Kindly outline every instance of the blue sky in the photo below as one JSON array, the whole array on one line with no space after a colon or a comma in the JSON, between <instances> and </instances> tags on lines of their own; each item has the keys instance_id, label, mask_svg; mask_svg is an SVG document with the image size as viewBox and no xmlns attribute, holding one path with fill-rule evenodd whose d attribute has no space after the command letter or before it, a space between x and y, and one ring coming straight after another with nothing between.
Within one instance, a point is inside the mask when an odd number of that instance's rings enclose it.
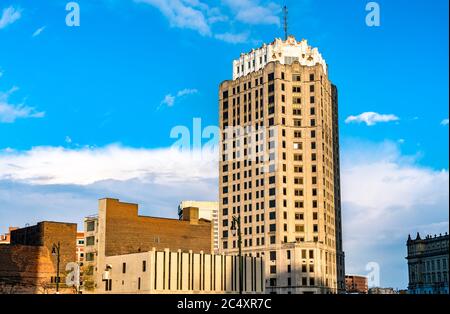
<instances>
[{"instance_id":1,"label":"blue sky","mask_svg":"<svg viewBox=\"0 0 450 314\"><path fill-rule=\"evenodd\" d=\"M175 216L177 203L183 198L216 198L215 193L205 195L203 187L214 186L215 175L201 176L200 172L214 168L214 164L185 163L190 169L184 173L173 172L178 160L162 174L152 158L140 165L150 170L144 176L122 174L135 171L131 163L122 163L124 154L133 160L156 152L162 154L175 140L168 135L175 125L191 127L195 117L202 118L202 126L218 125L218 84L231 77L231 61L240 54L282 35L280 1L236 0L211 1L189 0L78 0L81 16L79 27L66 27L66 1L0 0L0 232L11 224L21 225L45 219L81 220L82 215L95 212L96 200L107 195L141 203L145 213ZM352 189L344 190L344 236L347 242L347 266L350 271L364 273L368 252L381 251L369 258L382 264L382 284L400 287L406 286L404 240L409 232L448 232L448 184L448 1L378 1L381 11L381 27L368 27L365 22L367 1L286 1L289 8L289 32L299 39L304 38L321 52L329 66L330 79L339 87L340 121L343 161L343 187L357 187L358 179L366 180L362 194L377 194L381 197L360 199ZM365 221L354 218L382 207L397 220L386 223L382 215L378 216L380 228L369 231L393 235L376 241L385 242L384 254L379 242L368 248L363 242L373 234L359 228ZM354 170L357 165L359 170L390 169L391 185L386 184L386 177L369 176L360 179ZM172 195L161 193L175 181L189 184ZM59 167L51 167L53 160L66 160L75 173L66 173ZM346 122L352 116L360 120L368 112L374 112L365 122L371 122L375 118L392 121L368 123ZM113 159L120 171L96 171ZM386 196L397 187L404 204ZM399 207L405 209L400 216L395 216ZM175 179L167 183L167 172ZM412 219L406 228L401 222ZM375 209L369 207L380 201Z\"/></svg>"}]
</instances>

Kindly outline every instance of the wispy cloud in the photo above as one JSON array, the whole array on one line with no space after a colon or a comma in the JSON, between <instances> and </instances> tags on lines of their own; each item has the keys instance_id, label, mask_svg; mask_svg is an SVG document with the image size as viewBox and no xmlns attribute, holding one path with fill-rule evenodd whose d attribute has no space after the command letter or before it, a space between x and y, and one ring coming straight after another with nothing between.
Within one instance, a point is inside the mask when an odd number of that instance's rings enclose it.
<instances>
[{"instance_id":1,"label":"wispy cloud","mask_svg":"<svg viewBox=\"0 0 450 314\"><path fill-rule=\"evenodd\" d=\"M46 26L45 26L38 28L32 35L32 37L36 37L38 36L45 30Z\"/></svg>"},{"instance_id":2,"label":"wispy cloud","mask_svg":"<svg viewBox=\"0 0 450 314\"><path fill-rule=\"evenodd\" d=\"M262 5L260 1L254 0L224 0L224 2L234 13L236 20L243 23L255 25L265 24L269 24L280 25L280 20L279 14L281 11L281 7L274 2L269 2L265 5Z\"/></svg>"},{"instance_id":3,"label":"wispy cloud","mask_svg":"<svg viewBox=\"0 0 450 314\"><path fill-rule=\"evenodd\" d=\"M231 28L237 28L243 24L248 25L279 25L280 21L279 14L281 9L279 5L273 2L253 0L226 0L221 2L221 6L212 6L198 0L134 0L134 2L148 4L158 9L168 20L171 27L195 30L201 35L211 37L225 42L234 44L247 42L249 36L249 32L233 32L227 31ZM216 24L220 24L225 22L225 29L223 26L221 31L214 29Z\"/></svg>"},{"instance_id":4,"label":"wispy cloud","mask_svg":"<svg viewBox=\"0 0 450 314\"><path fill-rule=\"evenodd\" d=\"M4 9L3 8L2 14L0 18L0 29L2 29L13 23L19 19L20 19L21 15L21 9L13 8L15 7L11 6Z\"/></svg>"},{"instance_id":5,"label":"wispy cloud","mask_svg":"<svg viewBox=\"0 0 450 314\"><path fill-rule=\"evenodd\" d=\"M368 126L372 126L378 123L388 122L393 121L398 121L399 119L396 115L392 114L381 114L374 112L365 112L355 116L353 115L352 115L346 118L345 122L348 123L364 123Z\"/></svg>"},{"instance_id":6,"label":"wispy cloud","mask_svg":"<svg viewBox=\"0 0 450 314\"><path fill-rule=\"evenodd\" d=\"M227 32L227 33L216 34L215 37L217 39L230 43L234 44L243 43L247 42L249 37L249 33L248 32L240 33L231 33Z\"/></svg>"},{"instance_id":7,"label":"wispy cloud","mask_svg":"<svg viewBox=\"0 0 450 314\"><path fill-rule=\"evenodd\" d=\"M449 124L449 119L447 118L448 119L444 119L439 123L444 126L448 126Z\"/></svg>"},{"instance_id":8,"label":"wispy cloud","mask_svg":"<svg viewBox=\"0 0 450 314\"><path fill-rule=\"evenodd\" d=\"M134 0L135 2L148 4L157 8L168 20L172 27L192 29L197 31L202 35L207 36L211 35L211 30L204 12L208 7L207 5L200 2L201 1L171 0Z\"/></svg>"},{"instance_id":9,"label":"wispy cloud","mask_svg":"<svg viewBox=\"0 0 450 314\"><path fill-rule=\"evenodd\" d=\"M176 99L179 98L189 95L195 94L199 92L198 91L197 89L192 89L186 88L179 91L174 95L170 94L165 95L164 99L163 99L158 107L158 109L162 106L166 106L170 107L174 106Z\"/></svg>"},{"instance_id":10,"label":"wispy cloud","mask_svg":"<svg viewBox=\"0 0 450 314\"><path fill-rule=\"evenodd\" d=\"M40 112L35 110L35 108L27 106L24 104L11 104L9 101L9 97L19 89L16 87L12 87L9 91L5 92L0 92L0 123L13 123L16 119L23 118L41 118L45 116L45 112Z\"/></svg>"}]
</instances>

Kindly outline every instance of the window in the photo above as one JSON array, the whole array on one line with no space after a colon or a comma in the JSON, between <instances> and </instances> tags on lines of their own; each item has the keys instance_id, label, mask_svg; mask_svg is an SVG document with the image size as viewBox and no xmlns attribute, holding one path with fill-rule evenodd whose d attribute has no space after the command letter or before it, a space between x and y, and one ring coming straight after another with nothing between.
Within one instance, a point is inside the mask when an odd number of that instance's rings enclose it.
<instances>
[{"instance_id":1,"label":"window","mask_svg":"<svg viewBox=\"0 0 450 314\"><path fill-rule=\"evenodd\" d=\"M276 230L276 224L270 224L269 229L270 232L275 232Z\"/></svg>"},{"instance_id":2,"label":"window","mask_svg":"<svg viewBox=\"0 0 450 314\"><path fill-rule=\"evenodd\" d=\"M86 253L86 261L94 261L94 253Z\"/></svg>"},{"instance_id":3,"label":"window","mask_svg":"<svg viewBox=\"0 0 450 314\"><path fill-rule=\"evenodd\" d=\"M302 213L295 213L295 220L303 220L304 218L304 214Z\"/></svg>"},{"instance_id":4,"label":"window","mask_svg":"<svg viewBox=\"0 0 450 314\"><path fill-rule=\"evenodd\" d=\"M296 225L295 227L295 231L298 232L304 232L304 225Z\"/></svg>"},{"instance_id":5,"label":"window","mask_svg":"<svg viewBox=\"0 0 450 314\"><path fill-rule=\"evenodd\" d=\"M122 266L122 273L124 273L125 275L126 271L126 263L123 263Z\"/></svg>"},{"instance_id":6,"label":"window","mask_svg":"<svg viewBox=\"0 0 450 314\"><path fill-rule=\"evenodd\" d=\"M88 221L86 225L86 231L94 231L95 229L95 221Z\"/></svg>"},{"instance_id":7,"label":"window","mask_svg":"<svg viewBox=\"0 0 450 314\"><path fill-rule=\"evenodd\" d=\"M274 73L269 73L268 76L268 80L269 82L274 80Z\"/></svg>"},{"instance_id":8,"label":"window","mask_svg":"<svg viewBox=\"0 0 450 314\"><path fill-rule=\"evenodd\" d=\"M146 267L147 265L145 259L142 263L142 271L145 272L146 272Z\"/></svg>"},{"instance_id":9,"label":"window","mask_svg":"<svg viewBox=\"0 0 450 314\"><path fill-rule=\"evenodd\" d=\"M310 77L310 81L314 81L314 74L310 74L309 79Z\"/></svg>"},{"instance_id":10,"label":"window","mask_svg":"<svg viewBox=\"0 0 450 314\"><path fill-rule=\"evenodd\" d=\"M276 274L276 266L275 265L271 265L270 268L270 273L272 274Z\"/></svg>"},{"instance_id":11,"label":"window","mask_svg":"<svg viewBox=\"0 0 450 314\"><path fill-rule=\"evenodd\" d=\"M276 259L276 251L270 251L269 255L270 253L270 259L271 261L275 261Z\"/></svg>"},{"instance_id":12,"label":"window","mask_svg":"<svg viewBox=\"0 0 450 314\"><path fill-rule=\"evenodd\" d=\"M86 244L87 246L91 246L95 244L95 237L93 236L89 236L91 237L87 237L86 240Z\"/></svg>"},{"instance_id":13,"label":"window","mask_svg":"<svg viewBox=\"0 0 450 314\"><path fill-rule=\"evenodd\" d=\"M287 250L287 259L291 259L291 251L289 250ZM288 266L290 266L289 264Z\"/></svg>"}]
</instances>

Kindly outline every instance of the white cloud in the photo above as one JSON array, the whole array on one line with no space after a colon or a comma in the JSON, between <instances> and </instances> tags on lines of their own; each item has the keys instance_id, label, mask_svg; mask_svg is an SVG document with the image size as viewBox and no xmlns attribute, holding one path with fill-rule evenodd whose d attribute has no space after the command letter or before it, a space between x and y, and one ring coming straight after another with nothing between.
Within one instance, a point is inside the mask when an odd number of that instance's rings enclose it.
<instances>
[{"instance_id":1,"label":"white cloud","mask_svg":"<svg viewBox=\"0 0 450 314\"><path fill-rule=\"evenodd\" d=\"M129 148L118 145L111 145L102 148L88 147L77 149L69 149L61 147L36 147L29 151L21 152L0 152L0 180L13 180L36 184L68 184L85 185L104 180L118 180L122 181L134 179L149 180L161 182L171 182L186 178L194 179L199 178L215 178L217 174L216 164L217 158L210 150L187 152L182 152L176 149L169 148L161 149L145 149Z\"/></svg>"},{"instance_id":2,"label":"white cloud","mask_svg":"<svg viewBox=\"0 0 450 314\"><path fill-rule=\"evenodd\" d=\"M268 24L279 25L280 23L279 13L281 12L281 7L277 4L273 2L270 2L265 5L261 5L260 1L254 0L224 0L223 2L234 12L236 20L237 20L243 23L255 25L264 24Z\"/></svg>"},{"instance_id":3,"label":"white cloud","mask_svg":"<svg viewBox=\"0 0 450 314\"><path fill-rule=\"evenodd\" d=\"M229 43L241 43L248 42L249 32L231 32L227 31L231 26L235 27L235 21L243 24L260 25L279 25L280 21L279 14L282 8L277 4L273 2L250 0L230 0L222 1L223 6L211 6L198 0L133 0L137 3L144 3L152 6L158 9L168 20L172 27L194 30L204 36L211 36L216 39ZM226 28L222 27L222 31L212 30L213 26L219 23L225 23ZM227 15L222 13L222 11L227 11Z\"/></svg>"},{"instance_id":4,"label":"white cloud","mask_svg":"<svg viewBox=\"0 0 450 314\"><path fill-rule=\"evenodd\" d=\"M439 123L444 126L448 126L449 124L449 119L447 118L448 119L444 119Z\"/></svg>"},{"instance_id":5,"label":"white cloud","mask_svg":"<svg viewBox=\"0 0 450 314\"><path fill-rule=\"evenodd\" d=\"M230 43L234 44L243 43L247 42L249 37L249 33L248 32L240 33L233 33L225 32L227 33L216 34L215 37L217 39Z\"/></svg>"},{"instance_id":6,"label":"white cloud","mask_svg":"<svg viewBox=\"0 0 450 314\"><path fill-rule=\"evenodd\" d=\"M36 37L38 36L45 30L46 26L45 26L38 28L32 35L32 37Z\"/></svg>"},{"instance_id":7,"label":"white cloud","mask_svg":"<svg viewBox=\"0 0 450 314\"><path fill-rule=\"evenodd\" d=\"M67 144L71 144L72 142L72 138L68 136L65 137L65 141Z\"/></svg>"},{"instance_id":8,"label":"white cloud","mask_svg":"<svg viewBox=\"0 0 450 314\"><path fill-rule=\"evenodd\" d=\"M168 19L170 24L172 27L192 29L197 31L202 35L207 36L211 36L211 30L204 12L207 8L207 6L199 1L175 0L133 0L138 3L145 3L155 7Z\"/></svg>"},{"instance_id":9,"label":"white cloud","mask_svg":"<svg viewBox=\"0 0 450 314\"><path fill-rule=\"evenodd\" d=\"M175 95L169 94L165 95L164 99L163 99L158 107L158 110L161 106L165 106L172 107L175 103L176 99L179 98L189 95L195 94L199 92L198 91L197 89L192 89L186 88L179 91Z\"/></svg>"},{"instance_id":10,"label":"white cloud","mask_svg":"<svg viewBox=\"0 0 450 314\"><path fill-rule=\"evenodd\" d=\"M195 94L199 91L196 89L190 89L186 88L186 89L181 90L177 92L177 97L181 97L186 95Z\"/></svg>"},{"instance_id":11,"label":"white cloud","mask_svg":"<svg viewBox=\"0 0 450 314\"><path fill-rule=\"evenodd\" d=\"M377 123L383 122L398 121L399 119L396 115L392 114L381 114L374 112L365 112L355 116L352 115L346 118L345 122L348 123L356 122L357 123L366 123L367 126L372 126L376 124Z\"/></svg>"},{"instance_id":12,"label":"white cloud","mask_svg":"<svg viewBox=\"0 0 450 314\"><path fill-rule=\"evenodd\" d=\"M21 10L17 9L12 6L9 7L4 9L3 8L2 14L0 18L0 29L4 28L18 20L21 16Z\"/></svg>"},{"instance_id":13,"label":"white cloud","mask_svg":"<svg viewBox=\"0 0 450 314\"><path fill-rule=\"evenodd\" d=\"M35 110L35 108L27 106L24 104L11 104L9 101L9 96L19 89L17 87L13 87L13 88L6 92L0 92L0 123L11 123L20 118L41 118L45 116L45 112L39 112Z\"/></svg>"},{"instance_id":14,"label":"white cloud","mask_svg":"<svg viewBox=\"0 0 450 314\"><path fill-rule=\"evenodd\" d=\"M409 233L414 234L418 231L425 233L440 233L448 230L449 186L449 169L439 170L424 167L418 164L415 157L403 156L396 144L389 142L374 145L357 142L343 144L342 165L342 194L344 249L346 253L346 272L365 274L365 265L372 261L377 262L381 268L381 281L383 286L401 283L399 288L405 288L407 282L406 265L404 258L406 254L405 242Z\"/></svg>"},{"instance_id":15,"label":"white cloud","mask_svg":"<svg viewBox=\"0 0 450 314\"><path fill-rule=\"evenodd\" d=\"M167 94L162 101L161 104L166 105L170 107L174 105L175 99L175 97L170 94Z\"/></svg>"}]
</instances>

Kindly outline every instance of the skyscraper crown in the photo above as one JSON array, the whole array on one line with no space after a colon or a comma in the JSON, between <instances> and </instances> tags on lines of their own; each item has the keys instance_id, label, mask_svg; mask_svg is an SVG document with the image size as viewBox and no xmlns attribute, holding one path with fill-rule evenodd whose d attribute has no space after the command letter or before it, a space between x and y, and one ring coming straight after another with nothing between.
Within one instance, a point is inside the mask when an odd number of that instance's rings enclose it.
<instances>
[{"instance_id":1,"label":"skyscraper crown","mask_svg":"<svg viewBox=\"0 0 450 314\"><path fill-rule=\"evenodd\" d=\"M241 56L233 61L233 80L259 70L263 68L268 63L274 61L278 61L282 64L290 64L297 60L302 65L309 66L313 66L318 63L322 66L325 73L327 73L327 66L325 61L317 48L313 48L309 46L306 40L297 41L294 36L289 36L285 41L277 37L271 44L263 44L260 48L251 50L250 52L241 54Z\"/></svg>"}]
</instances>

